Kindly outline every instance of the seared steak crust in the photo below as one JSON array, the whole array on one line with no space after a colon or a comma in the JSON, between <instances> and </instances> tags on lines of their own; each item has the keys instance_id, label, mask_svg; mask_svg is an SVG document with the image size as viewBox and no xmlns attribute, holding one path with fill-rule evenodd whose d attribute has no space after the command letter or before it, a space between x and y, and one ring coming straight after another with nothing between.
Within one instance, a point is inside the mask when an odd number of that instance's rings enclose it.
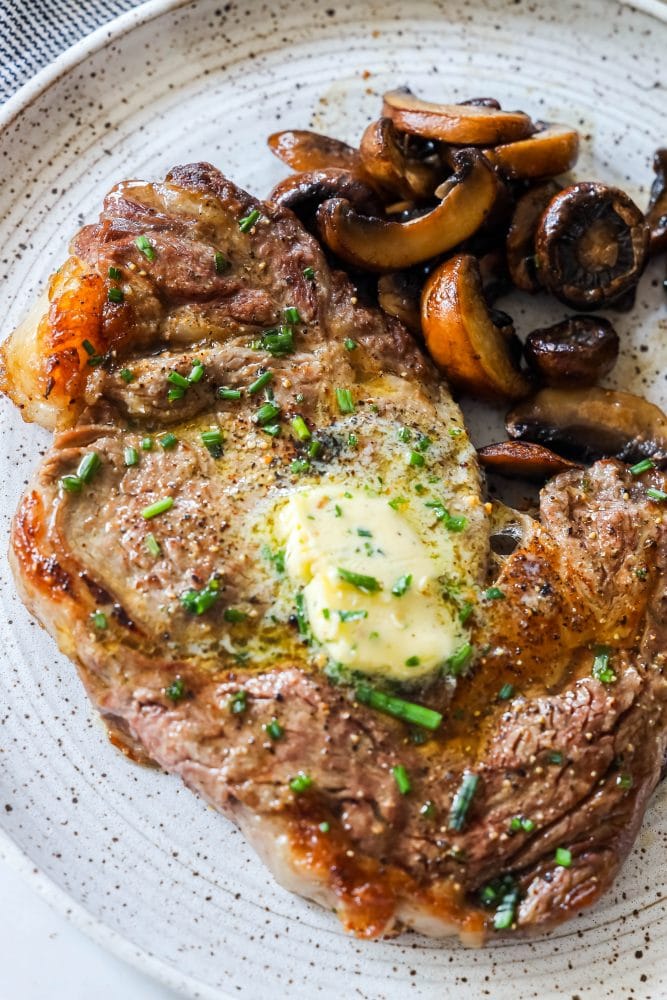
<instances>
[{"instance_id":1,"label":"seared steak crust","mask_svg":"<svg viewBox=\"0 0 667 1000\"><path fill-rule=\"evenodd\" d=\"M444 713L444 723L429 738L355 700L355 689L308 667L296 632L289 655L273 656L265 619L274 599L274 580L254 531L257 497L277 495L294 481L289 462L299 451L286 436L266 441L253 426L250 404L219 400L217 387L245 388L268 364L249 343L294 305L306 325L293 354L270 359L276 401L287 414L297 408L322 434L327 461L352 478L377 469L391 482L392 466L377 441L404 422L434 439L434 465L467 507L481 575L487 558L488 517L479 499L474 454L460 430L458 412L404 328L358 301L346 277L330 273L317 246L288 211L257 203L206 164L177 168L162 185L124 184L108 198L99 223L78 234L66 273L71 289L106 281L109 267L132 273L119 311L87 307L78 327L108 359L91 373L79 359L52 393L71 428L61 432L22 501L14 522L11 557L22 597L78 666L92 699L125 747L175 773L240 826L287 884L334 907L346 927L365 937L391 933L404 925L479 942L485 935L548 929L601 896L632 844L665 752L665 526L660 508L620 463L609 461L556 477L542 492L540 519L531 523L493 581L503 599L478 602L474 620L475 667L456 687L435 683L411 696ZM224 602L205 617L188 615L178 595L218 578ZM81 494L63 493L58 481L93 449L104 459L100 471ZM208 377L190 388L177 408L168 404L164 389L167 372L187 374L199 359ZM166 451L155 441L136 467L124 464L125 449L178 422L178 443ZM491 899L501 879L516 892L516 909L508 926L494 931ZM145 506L167 495L176 501L156 528L160 557L146 550ZM451 805L467 773L479 780L459 830L450 822ZM217 459L197 444L196 433L213 422L225 431L225 455ZM57 354L58 292L42 360L56 372L67 366ZM358 412L351 418L337 414L333 387L351 384L358 390ZM374 427L351 455L342 446L350 430L364 429L370 410ZM222 606L244 606L247 621L226 626ZM250 233L240 233L238 220L257 208L263 217ZM409 773L412 791L402 794L391 770L401 764ZM147 264L134 240L148 232L156 257ZM233 262L227 274L210 267L215 246ZM297 795L289 784L300 771L312 778L312 787ZM592 675L598 648L608 649L608 673ZM265 655L239 655L265 632ZM109 622L102 632L91 624L90 613L102 607ZM556 863L557 848L570 850L571 865ZM285 731L279 740L270 737L272 719ZM353 336L359 349L345 350L343 340Z\"/></svg>"}]
</instances>

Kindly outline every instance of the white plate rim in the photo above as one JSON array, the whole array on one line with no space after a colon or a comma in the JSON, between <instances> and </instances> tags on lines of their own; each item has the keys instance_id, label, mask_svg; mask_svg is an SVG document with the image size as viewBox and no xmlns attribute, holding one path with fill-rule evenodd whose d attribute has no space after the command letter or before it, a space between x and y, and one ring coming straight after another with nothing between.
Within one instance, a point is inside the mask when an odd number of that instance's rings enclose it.
<instances>
[{"instance_id":1,"label":"white plate rim","mask_svg":"<svg viewBox=\"0 0 667 1000\"><path fill-rule=\"evenodd\" d=\"M33 863L9 835L0 828L0 861L6 863L56 911L100 946L139 971L171 989L196 1000L231 1000L232 995L210 987L193 977L182 974L133 943L122 934L95 917L82 905L78 903ZM0 130L4 130L22 113L62 77L85 60L139 27L168 13L193 4L197 0L145 0L140 5L114 18L72 45L22 85L0 108ZM619 5L632 8L667 24L667 0L615 0Z\"/></svg>"}]
</instances>

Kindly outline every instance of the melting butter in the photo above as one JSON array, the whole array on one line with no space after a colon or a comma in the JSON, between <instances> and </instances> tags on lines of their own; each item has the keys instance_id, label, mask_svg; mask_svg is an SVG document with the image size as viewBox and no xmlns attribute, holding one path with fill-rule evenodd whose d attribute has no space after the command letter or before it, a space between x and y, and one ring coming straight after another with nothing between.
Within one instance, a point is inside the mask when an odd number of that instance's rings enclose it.
<instances>
[{"instance_id":1,"label":"melting butter","mask_svg":"<svg viewBox=\"0 0 667 1000\"><path fill-rule=\"evenodd\" d=\"M393 509L385 496L356 488L318 486L300 490L288 498L277 517L277 529L285 548L285 568L292 586L303 591L304 604L313 638L324 647L331 659L351 669L402 681L420 678L439 668L468 638L467 630L460 623L456 607L444 592L443 579L468 579L467 567L461 564L446 528L434 522L424 505L412 501Z\"/></svg>"}]
</instances>

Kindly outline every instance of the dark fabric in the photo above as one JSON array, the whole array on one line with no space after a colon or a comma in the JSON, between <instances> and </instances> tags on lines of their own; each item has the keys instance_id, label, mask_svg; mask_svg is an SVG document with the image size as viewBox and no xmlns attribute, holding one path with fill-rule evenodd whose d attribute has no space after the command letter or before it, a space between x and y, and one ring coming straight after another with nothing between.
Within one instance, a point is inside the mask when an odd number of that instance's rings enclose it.
<instances>
[{"instance_id":1,"label":"dark fabric","mask_svg":"<svg viewBox=\"0 0 667 1000\"><path fill-rule=\"evenodd\" d=\"M69 46L121 13L140 5L140 0L52 0L0 0L0 103L4 102L24 83Z\"/></svg>"}]
</instances>

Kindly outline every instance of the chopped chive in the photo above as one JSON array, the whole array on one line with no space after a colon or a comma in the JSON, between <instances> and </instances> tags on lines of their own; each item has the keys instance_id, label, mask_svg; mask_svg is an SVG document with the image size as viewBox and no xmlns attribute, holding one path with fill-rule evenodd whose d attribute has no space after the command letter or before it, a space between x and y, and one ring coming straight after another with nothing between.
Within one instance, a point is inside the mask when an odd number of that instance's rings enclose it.
<instances>
[{"instance_id":1,"label":"chopped chive","mask_svg":"<svg viewBox=\"0 0 667 1000\"><path fill-rule=\"evenodd\" d=\"M291 472L295 474L300 474L306 472L310 469L310 462L306 459L296 459L291 462L289 467Z\"/></svg>"},{"instance_id":2,"label":"chopped chive","mask_svg":"<svg viewBox=\"0 0 667 1000\"><path fill-rule=\"evenodd\" d=\"M344 346L346 350L350 352L355 350L358 345L354 339L350 338L346 338L344 341Z\"/></svg>"},{"instance_id":3,"label":"chopped chive","mask_svg":"<svg viewBox=\"0 0 667 1000\"><path fill-rule=\"evenodd\" d=\"M630 467L629 471L634 476L638 476L650 470L655 468L655 465L651 459L647 458Z\"/></svg>"},{"instance_id":4,"label":"chopped chive","mask_svg":"<svg viewBox=\"0 0 667 1000\"><path fill-rule=\"evenodd\" d=\"M279 423L273 423L262 426L261 429L264 433L270 436L275 437L279 435L281 429Z\"/></svg>"},{"instance_id":5,"label":"chopped chive","mask_svg":"<svg viewBox=\"0 0 667 1000\"><path fill-rule=\"evenodd\" d=\"M174 448L178 441L178 439L173 433L169 432L159 438L159 443L163 450L170 450Z\"/></svg>"},{"instance_id":6,"label":"chopped chive","mask_svg":"<svg viewBox=\"0 0 667 1000\"><path fill-rule=\"evenodd\" d=\"M174 501L172 497L165 497L144 508L140 515L147 521L168 511L173 507Z\"/></svg>"},{"instance_id":7,"label":"chopped chive","mask_svg":"<svg viewBox=\"0 0 667 1000\"><path fill-rule=\"evenodd\" d=\"M242 390L225 387L220 387L218 391L219 397L226 400L231 400L235 401L240 399L242 394L241 391Z\"/></svg>"},{"instance_id":8,"label":"chopped chive","mask_svg":"<svg viewBox=\"0 0 667 1000\"><path fill-rule=\"evenodd\" d=\"M617 679L615 672L609 664L610 656L610 650L606 647L598 647L595 651L595 656L592 671L592 676L604 684L609 684L614 683Z\"/></svg>"},{"instance_id":9,"label":"chopped chive","mask_svg":"<svg viewBox=\"0 0 667 1000\"><path fill-rule=\"evenodd\" d=\"M373 536L372 531L368 529L364 528L357 528L357 535L360 537L372 538Z\"/></svg>"},{"instance_id":10,"label":"chopped chive","mask_svg":"<svg viewBox=\"0 0 667 1000\"><path fill-rule=\"evenodd\" d=\"M351 390L346 388L336 388L335 393L337 403L339 410L342 414L346 414L355 412L355 405Z\"/></svg>"},{"instance_id":11,"label":"chopped chive","mask_svg":"<svg viewBox=\"0 0 667 1000\"><path fill-rule=\"evenodd\" d=\"M153 533L149 533L145 539L145 546L149 553L155 557L161 556L161 547Z\"/></svg>"},{"instance_id":12,"label":"chopped chive","mask_svg":"<svg viewBox=\"0 0 667 1000\"><path fill-rule=\"evenodd\" d=\"M562 753L558 751L554 751L549 754L548 760L550 764L555 765L562 765L564 758Z\"/></svg>"},{"instance_id":13,"label":"chopped chive","mask_svg":"<svg viewBox=\"0 0 667 1000\"><path fill-rule=\"evenodd\" d=\"M376 578L344 569L339 567L337 571L338 578L363 592L368 594L382 590L382 585Z\"/></svg>"},{"instance_id":14,"label":"chopped chive","mask_svg":"<svg viewBox=\"0 0 667 1000\"><path fill-rule=\"evenodd\" d=\"M113 303L118 304L122 303L124 300L124 295L123 290L117 287L110 287L108 293L108 300Z\"/></svg>"},{"instance_id":15,"label":"chopped chive","mask_svg":"<svg viewBox=\"0 0 667 1000\"><path fill-rule=\"evenodd\" d=\"M504 600L506 595L500 588L494 586L487 589L484 593L484 598L488 600Z\"/></svg>"},{"instance_id":16,"label":"chopped chive","mask_svg":"<svg viewBox=\"0 0 667 1000\"><path fill-rule=\"evenodd\" d=\"M338 518L342 516L342 508L337 504L334 505L334 509L335 517L337 517Z\"/></svg>"},{"instance_id":17,"label":"chopped chive","mask_svg":"<svg viewBox=\"0 0 667 1000\"><path fill-rule=\"evenodd\" d=\"M124 449L124 462L125 466L129 467L137 465L139 461L139 454L136 448L129 446Z\"/></svg>"},{"instance_id":18,"label":"chopped chive","mask_svg":"<svg viewBox=\"0 0 667 1000\"><path fill-rule=\"evenodd\" d=\"M291 424L294 433L298 440L303 441L307 440L311 437L311 433L302 416L298 415L292 419Z\"/></svg>"},{"instance_id":19,"label":"chopped chive","mask_svg":"<svg viewBox=\"0 0 667 1000\"><path fill-rule=\"evenodd\" d=\"M411 790L411 783L406 768L402 765L399 765L392 767L391 771L400 794L403 795L407 795Z\"/></svg>"},{"instance_id":20,"label":"chopped chive","mask_svg":"<svg viewBox=\"0 0 667 1000\"><path fill-rule=\"evenodd\" d=\"M303 771L299 771L297 775L289 781L289 788L297 795L307 791L313 784L313 779Z\"/></svg>"},{"instance_id":21,"label":"chopped chive","mask_svg":"<svg viewBox=\"0 0 667 1000\"><path fill-rule=\"evenodd\" d=\"M558 847L555 852L555 861L557 866L565 868L571 867L572 861L572 855L570 850L562 847Z\"/></svg>"},{"instance_id":22,"label":"chopped chive","mask_svg":"<svg viewBox=\"0 0 667 1000\"><path fill-rule=\"evenodd\" d=\"M413 579L412 574L404 574L398 578L392 588L392 594L395 596L400 597L404 595L411 585Z\"/></svg>"},{"instance_id":23,"label":"chopped chive","mask_svg":"<svg viewBox=\"0 0 667 1000\"><path fill-rule=\"evenodd\" d=\"M98 453L94 451L84 456L81 461L77 470L77 475L84 484L89 484L101 466L102 462Z\"/></svg>"},{"instance_id":24,"label":"chopped chive","mask_svg":"<svg viewBox=\"0 0 667 1000\"><path fill-rule=\"evenodd\" d=\"M186 391L184 388L178 387L171 387L167 393L167 397L169 402L173 402L184 398Z\"/></svg>"},{"instance_id":25,"label":"chopped chive","mask_svg":"<svg viewBox=\"0 0 667 1000\"><path fill-rule=\"evenodd\" d=\"M285 731L283 727L275 717L269 723L264 726L265 730L272 740L276 741L282 738Z\"/></svg>"},{"instance_id":26,"label":"chopped chive","mask_svg":"<svg viewBox=\"0 0 667 1000\"><path fill-rule=\"evenodd\" d=\"M273 373L271 370L267 370L258 376L259 377L246 388L249 395L255 394L268 385L273 380Z\"/></svg>"},{"instance_id":27,"label":"chopped chive","mask_svg":"<svg viewBox=\"0 0 667 1000\"><path fill-rule=\"evenodd\" d=\"M271 423L280 414L280 407L271 400L268 400L260 406L255 415L254 420L260 426Z\"/></svg>"},{"instance_id":28,"label":"chopped chive","mask_svg":"<svg viewBox=\"0 0 667 1000\"><path fill-rule=\"evenodd\" d=\"M477 788L479 780L479 775L466 771L463 775L459 786L453 798L448 819L448 829L460 832L464 827L468 811Z\"/></svg>"},{"instance_id":29,"label":"chopped chive","mask_svg":"<svg viewBox=\"0 0 667 1000\"><path fill-rule=\"evenodd\" d=\"M201 361L197 360L193 362L192 369L187 377L187 381L190 385L200 383L205 371L205 366Z\"/></svg>"},{"instance_id":30,"label":"chopped chive","mask_svg":"<svg viewBox=\"0 0 667 1000\"><path fill-rule=\"evenodd\" d=\"M167 377L167 381L171 384L184 389L188 389L190 384L187 378L180 374L179 372L173 371Z\"/></svg>"},{"instance_id":31,"label":"chopped chive","mask_svg":"<svg viewBox=\"0 0 667 1000\"><path fill-rule=\"evenodd\" d=\"M82 346L87 354L90 356L94 356L98 353L95 348L87 338L82 341Z\"/></svg>"},{"instance_id":32,"label":"chopped chive","mask_svg":"<svg viewBox=\"0 0 667 1000\"><path fill-rule=\"evenodd\" d=\"M413 655L405 660L405 666L412 667L420 665L420 659L417 655Z\"/></svg>"},{"instance_id":33,"label":"chopped chive","mask_svg":"<svg viewBox=\"0 0 667 1000\"><path fill-rule=\"evenodd\" d=\"M217 274L222 274L226 272L230 266L230 261L226 259L224 255L219 251L215 251L214 258L215 270Z\"/></svg>"},{"instance_id":34,"label":"chopped chive","mask_svg":"<svg viewBox=\"0 0 667 1000\"><path fill-rule=\"evenodd\" d=\"M230 706L233 714L243 714L247 709L247 692L243 689L241 689L235 693L230 700Z\"/></svg>"},{"instance_id":35,"label":"chopped chive","mask_svg":"<svg viewBox=\"0 0 667 1000\"><path fill-rule=\"evenodd\" d=\"M145 451L151 451L153 447L154 443L152 438L148 436L141 439L140 448Z\"/></svg>"},{"instance_id":36,"label":"chopped chive","mask_svg":"<svg viewBox=\"0 0 667 1000\"><path fill-rule=\"evenodd\" d=\"M418 440L417 445L417 449L422 452L424 452L431 446L432 442L430 438L426 435L420 434Z\"/></svg>"},{"instance_id":37,"label":"chopped chive","mask_svg":"<svg viewBox=\"0 0 667 1000\"><path fill-rule=\"evenodd\" d=\"M261 214L259 210L253 209L250 213L239 221L239 229L246 234L255 224L259 219Z\"/></svg>"},{"instance_id":38,"label":"chopped chive","mask_svg":"<svg viewBox=\"0 0 667 1000\"><path fill-rule=\"evenodd\" d=\"M519 894L517 888L513 888L505 893L501 899L494 915L493 923L496 930L508 930L513 924L516 917L516 910L519 899Z\"/></svg>"},{"instance_id":39,"label":"chopped chive","mask_svg":"<svg viewBox=\"0 0 667 1000\"><path fill-rule=\"evenodd\" d=\"M403 505L409 502L405 497L399 496L388 501L388 504L392 509L397 510Z\"/></svg>"},{"instance_id":40,"label":"chopped chive","mask_svg":"<svg viewBox=\"0 0 667 1000\"><path fill-rule=\"evenodd\" d=\"M106 614L100 610L95 610L90 617L93 625L100 630L105 630L108 626L108 622Z\"/></svg>"},{"instance_id":41,"label":"chopped chive","mask_svg":"<svg viewBox=\"0 0 667 1000\"><path fill-rule=\"evenodd\" d=\"M224 620L231 623L239 623L245 621L247 618L247 613L231 606L225 609L223 614Z\"/></svg>"},{"instance_id":42,"label":"chopped chive","mask_svg":"<svg viewBox=\"0 0 667 1000\"><path fill-rule=\"evenodd\" d=\"M338 615L341 622L352 622L366 619L368 616L368 611L360 609L358 610L340 610L336 612Z\"/></svg>"},{"instance_id":43,"label":"chopped chive","mask_svg":"<svg viewBox=\"0 0 667 1000\"><path fill-rule=\"evenodd\" d=\"M348 447L352 448L356 448L358 445L358 436L354 433L350 433L347 439L347 443Z\"/></svg>"},{"instance_id":44,"label":"chopped chive","mask_svg":"<svg viewBox=\"0 0 667 1000\"><path fill-rule=\"evenodd\" d=\"M297 308L291 305L284 310L284 316L286 324L297 325L303 322Z\"/></svg>"},{"instance_id":45,"label":"chopped chive","mask_svg":"<svg viewBox=\"0 0 667 1000\"><path fill-rule=\"evenodd\" d=\"M60 487L65 491L71 493L80 493L83 487L83 483L79 476L75 475L66 475L60 478L59 483Z\"/></svg>"},{"instance_id":46,"label":"chopped chive","mask_svg":"<svg viewBox=\"0 0 667 1000\"><path fill-rule=\"evenodd\" d=\"M322 450L323 446L322 442L314 438L309 445L308 450L308 454L310 458L315 459L319 456Z\"/></svg>"},{"instance_id":47,"label":"chopped chive","mask_svg":"<svg viewBox=\"0 0 667 1000\"><path fill-rule=\"evenodd\" d=\"M108 277L114 280L119 280L121 277L121 270L114 266L109 266L108 271Z\"/></svg>"},{"instance_id":48,"label":"chopped chive","mask_svg":"<svg viewBox=\"0 0 667 1000\"><path fill-rule=\"evenodd\" d=\"M164 693L167 698L175 704L183 698L185 693L185 687L183 679L181 677L177 677L164 689Z\"/></svg>"},{"instance_id":49,"label":"chopped chive","mask_svg":"<svg viewBox=\"0 0 667 1000\"><path fill-rule=\"evenodd\" d=\"M646 490L646 495L653 500L657 502L662 502L667 501L667 492L656 488L651 487Z\"/></svg>"},{"instance_id":50,"label":"chopped chive","mask_svg":"<svg viewBox=\"0 0 667 1000\"><path fill-rule=\"evenodd\" d=\"M120 375L121 379L127 384L129 384L135 380L135 376L128 367L121 370Z\"/></svg>"},{"instance_id":51,"label":"chopped chive","mask_svg":"<svg viewBox=\"0 0 667 1000\"><path fill-rule=\"evenodd\" d=\"M459 437L463 434L463 430L457 427L449 428L449 435L453 438Z\"/></svg>"},{"instance_id":52,"label":"chopped chive","mask_svg":"<svg viewBox=\"0 0 667 1000\"><path fill-rule=\"evenodd\" d=\"M201 590L190 589L182 593L179 598L184 608L191 613L198 615L202 615L207 611L215 604L219 597L219 581L213 577Z\"/></svg>"},{"instance_id":53,"label":"chopped chive","mask_svg":"<svg viewBox=\"0 0 667 1000\"><path fill-rule=\"evenodd\" d=\"M407 458L408 465L412 467L423 467L425 464L425 460L424 455L420 452L413 450L408 453Z\"/></svg>"},{"instance_id":54,"label":"chopped chive","mask_svg":"<svg viewBox=\"0 0 667 1000\"><path fill-rule=\"evenodd\" d=\"M420 807L419 811L420 815L428 819L433 819L436 813L436 808L434 803L430 800L426 800Z\"/></svg>"},{"instance_id":55,"label":"chopped chive","mask_svg":"<svg viewBox=\"0 0 667 1000\"><path fill-rule=\"evenodd\" d=\"M302 273L307 280L313 280L315 276L315 271L312 266L308 266L304 268Z\"/></svg>"},{"instance_id":56,"label":"chopped chive","mask_svg":"<svg viewBox=\"0 0 667 1000\"><path fill-rule=\"evenodd\" d=\"M616 785L626 790L632 788L633 784L633 779L631 775L627 774L621 774L617 776L616 781Z\"/></svg>"},{"instance_id":57,"label":"chopped chive","mask_svg":"<svg viewBox=\"0 0 667 1000\"><path fill-rule=\"evenodd\" d=\"M472 615L474 610L474 606L472 602L466 600L461 606L458 613L459 620L461 624L466 624Z\"/></svg>"},{"instance_id":58,"label":"chopped chive","mask_svg":"<svg viewBox=\"0 0 667 1000\"><path fill-rule=\"evenodd\" d=\"M318 828L322 833L326 833L330 832L330 824L328 821L324 821L319 824Z\"/></svg>"},{"instance_id":59,"label":"chopped chive","mask_svg":"<svg viewBox=\"0 0 667 1000\"><path fill-rule=\"evenodd\" d=\"M148 260L152 262L156 256L155 250L149 239L144 235L140 235L134 240L135 244L140 251L146 258Z\"/></svg>"},{"instance_id":60,"label":"chopped chive","mask_svg":"<svg viewBox=\"0 0 667 1000\"><path fill-rule=\"evenodd\" d=\"M298 591L295 596L296 617L299 634L304 638L309 638L310 634L310 627L305 603L305 599L303 591Z\"/></svg>"},{"instance_id":61,"label":"chopped chive","mask_svg":"<svg viewBox=\"0 0 667 1000\"><path fill-rule=\"evenodd\" d=\"M453 654L446 660L446 672L452 676L459 676L469 664L473 655L473 646L469 643L465 643Z\"/></svg>"},{"instance_id":62,"label":"chopped chive","mask_svg":"<svg viewBox=\"0 0 667 1000\"><path fill-rule=\"evenodd\" d=\"M412 437L412 431L407 427L403 426L398 429L398 436L399 440L405 443L409 442Z\"/></svg>"},{"instance_id":63,"label":"chopped chive","mask_svg":"<svg viewBox=\"0 0 667 1000\"><path fill-rule=\"evenodd\" d=\"M466 527L468 522L466 517L461 515L451 515L440 500L428 501L424 504L428 508L433 509L437 519L443 523L447 530L454 532L462 532ZM490 588L493 590L498 588Z\"/></svg>"},{"instance_id":64,"label":"chopped chive","mask_svg":"<svg viewBox=\"0 0 667 1000\"><path fill-rule=\"evenodd\" d=\"M509 683L506 683L501 686L497 696L499 701L505 701L510 699L513 697L515 689L513 685Z\"/></svg>"},{"instance_id":65,"label":"chopped chive","mask_svg":"<svg viewBox=\"0 0 667 1000\"><path fill-rule=\"evenodd\" d=\"M259 341L253 343L256 348L265 350L277 357L290 354L295 350L294 339L294 333L292 328L288 326L281 326L280 328L268 331L263 334Z\"/></svg>"},{"instance_id":66,"label":"chopped chive","mask_svg":"<svg viewBox=\"0 0 667 1000\"><path fill-rule=\"evenodd\" d=\"M357 700L361 703L409 723L434 731L440 726L443 716L439 712L372 688L366 685L358 685L356 692Z\"/></svg>"},{"instance_id":67,"label":"chopped chive","mask_svg":"<svg viewBox=\"0 0 667 1000\"><path fill-rule=\"evenodd\" d=\"M202 442L214 459L219 459L223 453L223 440L222 433L219 427L215 427L201 433L200 437Z\"/></svg>"}]
</instances>

